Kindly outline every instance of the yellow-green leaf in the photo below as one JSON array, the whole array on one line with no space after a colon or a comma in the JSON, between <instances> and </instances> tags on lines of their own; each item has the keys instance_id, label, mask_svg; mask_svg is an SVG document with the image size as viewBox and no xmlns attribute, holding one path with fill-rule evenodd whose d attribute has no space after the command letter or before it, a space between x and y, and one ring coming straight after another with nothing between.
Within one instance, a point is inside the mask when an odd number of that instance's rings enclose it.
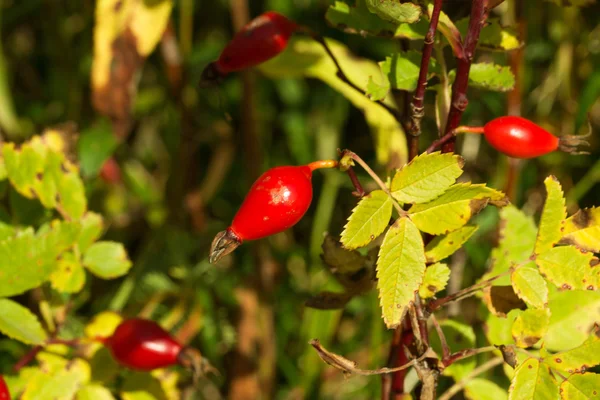
<instances>
[{"instance_id":1,"label":"yellow-green leaf","mask_svg":"<svg viewBox=\"0 0 600 400\"><path fill-rule=\"evenodd\" d=\"M69 368L63 369L53 374L46 374L42 372L44 376L42 379L33 381L28 385L21 399L24 400L38 400L42 399L63 400L69 400L73 399L77 391L89 378L89 364L81 359L76 359L69 364Z\"/></svg>"},{"instance_id":2,"label":"yellow-green leaf","mask_svg":"<svg viewBox=\"0 0 600 400\"><path fill-rule=\"evenodd\" d=\"M396 24L407 23L414 23L421 17L421 7L412 3L400 3L394 0L366 0L367 7L371 13L378 15L382 19Z\"/></svg>"},{"instance_id":3,"label":"yellow-green leaf","mask_svg":"<svg viewBox=\"0 0 600 400\"><path fill-rule=\"evenodd\" d=\"M566 212L565 201L561 186L557 179L553 176L550 176L543 181L546 187L547 195L542 214L537 238L535 246L535 253L540 254L552 248L560 239L562 235L562 230L566 216Z\"/></svg>"},{"instance_id":4,"label":"yellow-green leaf","mask_svg":"<svg viewBox=\"0 0 600 400\"><path fill-rule=\"evenodd\" d=\"M599 330L594 330L585 342L579 346L569 350L552 355L544 360L550 367L556 369L569 372L567 373L585 372L585 370L600 364L600 339L597 335Z\"/></svg>"},{"instance_id":5,"label":"yellow-green leaf","mask_svg":"<svg viewBox=\"0 0 600 400\"><path fill-rule=\"evenodd\" d=\"M403 203L424 203L432 200L444 193L456 180L462 173L462 168L465 162L460 156L449 153L442 154L437 152L429 154L425 153L415 158L395 174L391 184L391 191L394 198Z\"/></svg>"},{"instance_id":6,"label":"yellow-green leaf","mask_svg":"<svg viewBox=\"0 0 600 400\"><path fill-rule=\"evenodd\" d=\"M87 212L80 221L81 225L81 232L79 238L77 242L79 251L84 252L100 237L103 231L104 227L103 223L103 219L101 215L91 212Z\"/></svg>"},{"instance_id":7,"label":"yellow-green leaf","mask_svg":"<svg viewBox=\"0 0 600 400\"><path fill-rule=\"evenodd\" d=\"M438 292L445 289L450 276L450 270L446 264L441 263L437 263L427 267L423 281L419 289L419 296L424 299L433 297Z\"/></svg>"},{"instance_id":8,"label":"yellow-green leaf","mask_svg":"<svg viewBox=\"0 0 600 400\"><path fill-rule=\"evenodd\" d=\"M584 253L572 246L559 246L551 249L537 256L536 261L541 273L551 282L559 288L571 290L571 289L594 290L600 288L600 268L598 268L598 259L594 257L592 253Z\"/></svg>"},{"instance_id":9,"label":"yellow-green leaf","mask_svg":"<svg viewBox=\"0 0 600 400\"><path fill-rule=\"evenodd\" d=\"M50 281L53 288L62 293L75 293L80 291L85 283L86 278L85 271L78 258L71 252L65 252L57 262L57 269L50 275Z\"/></svg>"},{"instance_id":10,"label":"yellow-green leaf","mask_svg":"<svg viewBox=\"0 0 600 400\"><path fill-rule=\"evenodd\" d=\"M421 53L416 51L407 51L403 52L394 53L390 56L386 57L385 61L379 63L384 78L384 84L377 89L385 88L390 89L404 90L411 91L415 90L417 85L420 71L421 57ZM433 58L429 64L428 74L428 78L434 77L435 73L439 73L439 67Z\"/></svg>"},{"instance_id":11,"label":"yellow-green leaf","mask_svg":"<svg viewBox=\"0 0 600 400\"><path fill-rule=\"evenodd\" d=\"M107 388L102 386L98 384L84 385L77 393L76 400L113 400L115 399L111 392Z\"/></svg>"},{"instance_id":12,"label":"yellow-green leaf","mask_svg":"<svg viewBox=\"0 0 600 400\"><path fill-rule=\"evenodd\" d=\"M547 309L527 309L516 318L512 326L512 335L517 346L524 348L530 347L537 343L544 335L547 331L550 319L550 311Z\"/></svg>"},{"instance_id":13,"label":"yellow-green leaf","mask_svg":"<svg viewBox=\"0 0 600 400\"><path fill-rule=\"evenodd\" d=\"M480 33L479 40L477 44L479 48L484 48L490 50L507 51L516 49L522 46L522 43L518 36L516 30L510 27L505 27L501 25L498 19L490 18L486 22ZM469 19L467 17L456 22L457 27L463 35L467 32Z\"/></svg>"},{"instance_id":14,"label":"yellow-green leaf","mask_svg":"<svg viewBox=\"0 0 600 400\"><path fill-rule=\"evenodd\" d=\"M403 217L397 220L388 231L381 246L377 263L378 289L384 322L388 328L395 328L401 323L408 306L414 301L414 296L422 282L426 268L423 242L420 232L409 218Z\"/></svg>"},{"instance_id":15,"label":"yellow-green leaf","mask_svg":"<svg viewBox=\"0 0 600 400\"><path fill-rule=\"evenodd\" d=\"M112 279L126 274L132 266L131 262L124 247L121 243L105 241L101 241L95 243L87 249L83 257L83 263L86 268L90 270L93 274L105 279Z\"/></svg>"},{"instance_id":16,"label":"yellow-green leaf","mask_svg":"<svg viewBox=\"0 0 600 400\"><path fill-rule=\"evenodd\" d=\"M46 340L47 336L40 323L37 317L28 309L10 299L0 299L0 332L9 337L26 344L31 344L40 345Z\"/></svg>"},{"instance_id":17,"label":"yellow-green leaf","mask_svg":"<svg viewBox=\"0 0 600 400\"><path fill-rule=\"evenodd\" d=\"M388 225L391 217L393 204L391 199L383 190L376 190L363 197L354 209L345 226L341 236L341 241L345 248L350 249L355 249L367 245L382 233Z\"/></svg>"},{"instance_id":18,"label":"yellow-green leaf","mask_svg":"<svg viewBox=\"0 0 600 400\"><path fill-rule=\"evenodd\" d=\"M563 244L571 244L585 250L600 253L600 208L594 207L580 210L565 221L563 235L560 241Z\"/></svg>"},{"instance_id":19,"label":"yellow-green leaf","mask_svg":"<svg viewBox=\"0 0 600 400\"><path fill-rule=\"evenodd\" d=\"M548 288L546 282L540 274L537 269L528 266L524 266L513 271L511 275L512 286L516 294L529 305L530 305L536 308L546 308L548 305Z\"/></svg>"},{"instance_id":20,"label":"yellow-green leaf","mask_svg":"<svg viewBox=\"0 0 600 400\"><path fill-rule=\"evenodd\" d=\"M577 373L568 377L568 379L563 382L560 387L561 399L564 400L589 400L594 399L596 400L600 398L600 374L592 373Z\"/></svg>"},{"instance_id":21,"label":"yellow-green leaf","mask_svg":"<svg viewBox=\"0 0 600 400\"><path fill-rule=\"evenodd\" d=\"M509 400L558 400L559 394L557 383L551 374L549 368L538 360L534 358L529 358L517 367L509 391Z\"/></svg>"},{"instance_id":22,"label":"yellow-green leaf","mask_svg":"<svg viewBox=\"0 0 600 400\"><path fill-rule=\"evenodd\" d=\"M437 236L426 246L425 251L427 262L431 263L440 261L448 257L456 252L476 232L478 228L477 226L465 226L443 236Z\"/></svg>"},{"instance_id":23,"label":"yellow-green leaf","mask_svg":"<svg viewBox=\"0 0 600 400\"><path fill-rule=\"evenodd\" d=\"M493 202L494 205L503 206L507 205L508 201L503 193L491 188L487 187L483 184L459 183L449 188L445 193L433 200L426 203L413 205L409 210L411 219L420 230L428 233L436 235L448 233L457 229L465 225L471 217L483 209L488 203Z\"/></svg>"},{"instance_id":24,"label":"yellow-green leaf","mask_svg":"<svg viewBox=\"0 0 600 400\"><path fill-rule=\"evenodd\" d=\"M489 380L480 378L474 378L476 379L469 380L465 387L464 393L466 398L470 400L506 400L508 397L506 389L501 387L497 384Z\"/></svg>"}]
</instances>

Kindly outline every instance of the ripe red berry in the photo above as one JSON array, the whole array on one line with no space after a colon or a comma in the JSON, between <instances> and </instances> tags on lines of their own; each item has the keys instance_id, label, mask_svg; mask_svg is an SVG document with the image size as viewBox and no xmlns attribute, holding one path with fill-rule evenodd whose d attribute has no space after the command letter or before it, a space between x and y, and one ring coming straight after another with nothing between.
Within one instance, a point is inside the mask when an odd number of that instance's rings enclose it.
<instances>
[{"instance_id":1,"label":"ripe red berry","mask_svg":"<svg viewBox=\"0 0 600 400\"><path fill-rule=\"evenodd\" d=\"M253 67L274 57L284 50L292 34L299 28L297 24L284 16L272 11L268 11L250 21L234 37L223 50L218 60L208 65L202 75L202 82L208 82L213 81L228 74L228 73Z\"/></svg>"},{"instance_id":2,"label":"ripe red berry","mask_svg":"<svg viewBox=\"0 0 600 400\"><path fill-rule=\"evenodd\" d=\"M2 376L0 374L0 400L10 400L11 398L8 388Z\"/></svg>"},{"instance_id":3,"label":"ripe red berry","mask_svg":"<svg viewBox=\"0 0 600 400\"><path fill-rule=\"evenodd\" d=\"M504 116L495 119L487 123L483 128L483 132L487 141L497 150L509 156L517 158L532 158L547 154L558 149L572 153L577 153L576 148L579 145L586 145L590 144L580 138L586 136L564 136L559 138L532 122L524 118L515 116Z\"/></svg>"},{"instance_id":4,"label":"ripe red berry","mask_svg":"<svg viewBox=\"0 0 600 400\"><path fill-rule=\"evenodd\" d=\"M100 176L102 180L108 184L114 185L121 182L121 169L115 159L111 157L104 162L100 170Z\"/></svg>"},{"instance_id":5,"label":"ripe red berry","mask_svg":"<svg viewBox=\"0 0 600 400\"><path fill-rule=\"evenodd\" d=\"M146 371L175 365L179 363L179 356L182 350L182 346L170 336L170 334L153 321L136 318L125 320L118 326L112 336L105 341L105 345L109 348L113 356L120 364L133 369Z\"/></svg>"},{"instance_id":6,"label":"ripe red berry","mask_svg":"<svg viewBox=\"0 0 600 400\"><path fill-rule=\"evenodd\" d=\"M255 240L281 232L295 225L303 216L309 208L312 198L312 171L319 168L332 168L337 166L337 161L319 161L303 166L283 166L270 169L257 179L252 186L241 206L228 229L217 234L212 244L209 258L210 262L215 262L238 247L244 240Z\"/></svg>"}]
</instances>

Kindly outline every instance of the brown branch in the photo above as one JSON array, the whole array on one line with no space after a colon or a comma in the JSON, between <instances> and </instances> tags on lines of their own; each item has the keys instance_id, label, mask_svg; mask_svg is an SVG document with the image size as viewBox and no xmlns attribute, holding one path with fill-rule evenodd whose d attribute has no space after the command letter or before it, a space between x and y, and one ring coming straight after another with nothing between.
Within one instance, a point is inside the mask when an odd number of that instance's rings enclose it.
<instances>
[{"instance_id":1,"label":"brown branch","mask_svg":"<svg viewBox=\"0 0 600 400\"><path fill-rule=\"evenodd\" d=\"M447 134L459 126L462 115L468 104L467 92L469 73L472 62L481 30L487 18L488 10L488 0L473 0L468 31L464 44L464 56L457 59L457 71L455 80L452 89L452 93L451 106L446 126L444 133ZM451 138L448 142L443 145L442 152L454 152L455 138Z\"/></svg>"}]
</instances>

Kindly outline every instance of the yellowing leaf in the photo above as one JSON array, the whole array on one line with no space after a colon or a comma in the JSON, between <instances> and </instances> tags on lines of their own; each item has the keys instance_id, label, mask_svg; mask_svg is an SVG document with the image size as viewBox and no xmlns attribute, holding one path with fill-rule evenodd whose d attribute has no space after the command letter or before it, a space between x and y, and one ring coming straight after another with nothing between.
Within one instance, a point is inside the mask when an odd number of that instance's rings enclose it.
<instances>
[{"instance_id":1,"label":"yellowing leaf","mask_svg":"<svg viewBox=\"0 0 600 400\"><path fill-rule=\"evenodd\" d=\"M550 372L549 368L538 360L534 358L529 358L517 367L509 391L509 400L558 400L559 397L557 384Z\"/></svg>"},{"instance_id":2,"label":"yellowing leaf","mask_svg":"<svg viewBox=\"0 0 600 400\"><path fill-rule=\"evenodd\" d=\"M42 379L33 381L27 387L21 399L26 400L54 399L59 400L72 400L77 391L89 378L89 365L84 361L79 358L70 363L69 368L63 369L53 374L42 374L45 376Z\"/></svg>"},{"instance_id":3,"label":"yellowing leaf","mask_svg":"<svg viewBox=\"0 0 600 400\"><path fill-rule=\"evenodd\" d=\"M558 287L564 289L568 289L597 290L600 286L600 269L598 266L598 259L594 257L592 253L583 253L579 250L571 246L563 246L553 248L537 256L536 261L541 273L551 282Z\"/></svg>"},{"instance_id":4,"label":"yellowing leaf","mask_svg":"<svg viewBox=\"0 0 600 400\"><path fill-rule=\"evenodd\" d=\"M75 293L80 291L85 283L85 271L78 258L71 252L68 252L63 254L57 262L57 268L50 277L52 287L58 291L64 293Z\"/></svg>"},{"instance_id":5,"label":"yellowing leaf","mask_svg":"<svg viewBox=\"0 0 600 400\"><path fill-rule=\"evenodd\" d=\"M550 317L550 312L546 309L527 309L516 318L512 326L512 335L517 346L524 348L530 347L537 343L545 334L548 328Z\"/></svg>"},{"instance_id":6,"label":"yellowing leaf","mask_svg":"<svg viewBox=\"0 0 600 400\"><path fill-rule=\"evenodd\" d=\"M424 299L433 297L438 292L444 289L446 286L450 276L450 270L446 264L441 263L437 263L430 266L426 269L424 278L419 290L420 297Z\"/></svg>"},{"instance_id":7,"label":"yellowing leaf","mask_svg":"<svg viewBox=\"0 0 600 400\"><path fill-rule=\"evenodd\" d=\"M490 202L500 206L506 205L508 201L503 193L488 187L482 184L460 183L449 188L444 194L429 202L412 206L409 210L411 219L420 230L435 235L444 234L455 230L465 225L473 215L477 214L482 209Z\"/></svg>"},{"instance_id":8,"label":"yellowing leaf","mask_svg":"<svg viewBox=\"0 0 600 400\"><path fill-rule=\"evenodd\" d=\"M561 399L564 400L583 400L598 399L600 395L600 375L595 373L577 373L568 377L568 379L563 382L560 387Z\"/></svg>"},{"instance_id":9,"label":"yellowing leaf","mask_svg":"<svg viewBox=\"0 0 600 400\"><path fill-rule=\"evenodd\" d=\"M563 235L560 241L563 244L571 244L585 250L600 253L600 208L594 207L580 210L565 221Z\"/></svg>"},{"instance_id":10,"label":"yellowing leaf","mask_svg":"<svg viewBox=\"0 0 600 400\"><path fill-rule=\"evenodd\" d=\"M546 282L540 274L537 269L528 266L524 266L515 270L511 275L512 286L517 295L528 304L536 308L546 308L548 305L548 288Z\"/></svg>"},{"instance_id":11,"label":"yellowing leaf","mask_svg":"<svg viewBox=\"0 0 600 400\"><path fill-rule=\"evenodd\" d=\"M579 346L569 350L552 355L544 360L551 368L566 371L570 374L580 372L585 372L585 370L600 364L600 339L597 335L599 330L594 330L587 340Z\"/></svg>"},{"instance_id":12,"label":"yellowing leaf","mask_svg":"<svg viewBox=\"0 0 600 400\"><path fill-rule=\"evenodd\" d=\"M437 236L429 243L427 245L425 249L426 258L429 263L441 261L453 254L462 247L463 244L467 242L470 237L477 231L478 227L476 226L465 226L443 236Z\"/></svg>"},{"instance_id":13,"label":"yellowing leaf","mask_svg":"<svg viewBox=\"0 0 600 400\"><path fill-rule=\"evenodd\" d=\"M93 339L96 338L106 338L111 336L116 328L121 322L123 318L118 314L114 312L106 311L96 315L90 323L86 326L84 331L87 338Z\"/></svg>"},{"instance_id":14,"label":"yellowing leaf","mask_svg":"<svg viewBox=\"0 0 600 400\"><path fill-rule=\"evenodd\" d=\"M384 322L389 329L394 328L400 324L408 306L413 303L415 294L422 282L426 269L423 240L419 231L409 218L403 217L397 220L388 231L381 246L377 263L378 289Z\"/></svg>"},{"instance_id":15,"label":"yellowing leaf","mask_svg":"<svg viewBox=\"0 0 600 400\"><path fill-rule=\"evenodd\" d=\"M429 154L425 153L415 158L395 174L391 184L391 191L394 198L403 203L424 203L434 199L446 191L456 180L462 173L462 168L465 162L460 156L449 153L441 154L438 152Z\"/></svg>"},{"instance_id":16,"label":"yellowing leaf","mask_svg":"<svg viewBox=\"0 0 600 400\"><path fill-rule=\"evenodd\" d=\"M46 340L47 336L38 319L30 310L10 299L0 299L0 332L9 337L26 344L40 345Z\"/></svg>"},{"instance_id":17,"label":"yellowing leaf","mask_svg":"<svg viewBox=\"0 0 600 400\"><path fill-rule=\"evenodd\" d=\"M353 211L346 224L341 236L341 241L345 248L350 249L354 249L365 246L372 241L383 232L388 225L391 217L393 204L391 199L383 190L376 190L363 197Z\"/></svg>"},{"instance_id":18,"label":"yellowing leaf","mask_svg":"<svg viewBox=\"0 0 600 400\"><path fill-rule=\"evenodd\" d=\"M562 235L562 230L566 216L566 212L565 201L560 183L553 175L544 180L547 192L547 196L540 222L539 230L535 246L535 253L540 254L552 248L560 239Z\"/></svg>"}]
</instances>

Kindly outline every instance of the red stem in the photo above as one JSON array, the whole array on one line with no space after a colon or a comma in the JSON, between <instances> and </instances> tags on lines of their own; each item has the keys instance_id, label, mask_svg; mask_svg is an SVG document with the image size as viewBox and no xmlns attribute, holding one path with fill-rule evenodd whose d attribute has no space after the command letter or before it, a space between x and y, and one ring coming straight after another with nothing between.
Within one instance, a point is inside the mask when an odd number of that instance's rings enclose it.
<instances>
[{"instance_id":1,"label":"red stem","mask_svg":"<svg viewBox=\"0 0 600 400\"><path fill-rule=\"evenodd\" d=\"M464 44L464 56L457 59L457 71L455 80L452 89L452 97L451 106L445 131L445 135L459 127L462 115L468 104L467 92L469 72L481 30L487 18L488 10L487 5L489 0L473 0L468 32ZM442 152L454 152L455 138L451 137L442 147Z\"/></svg>"}]
</instances>

